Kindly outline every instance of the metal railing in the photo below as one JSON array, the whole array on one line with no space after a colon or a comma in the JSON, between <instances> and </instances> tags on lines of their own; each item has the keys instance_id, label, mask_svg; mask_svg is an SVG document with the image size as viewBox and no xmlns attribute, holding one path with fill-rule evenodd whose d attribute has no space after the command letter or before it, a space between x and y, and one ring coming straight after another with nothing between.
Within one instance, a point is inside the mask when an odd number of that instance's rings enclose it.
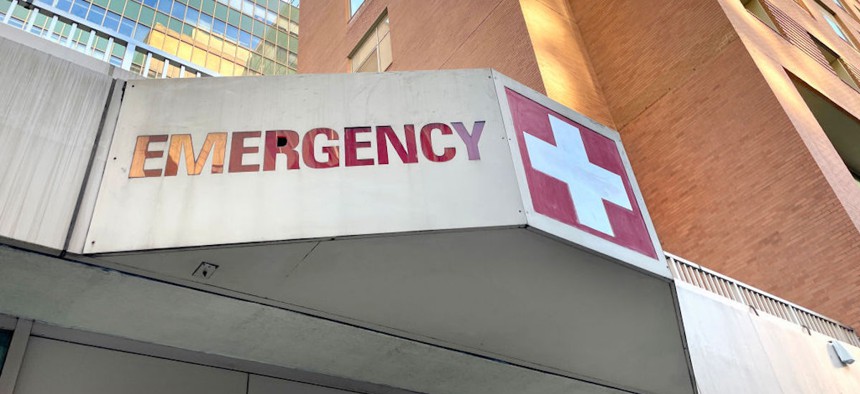
<instances>
[{"instance_id":1,"label":"metal railing","mask_svg":"<svg viewBox=\"0 0 860 394\"><path fill-rule=\"evenodd\" d=\"M669 253L665 253L671 273L676 279L751 307L755 309L794 323L806 328L856 346L860 346L860 342L853 328L760 290Z\"/></svg>"}]
</instances>

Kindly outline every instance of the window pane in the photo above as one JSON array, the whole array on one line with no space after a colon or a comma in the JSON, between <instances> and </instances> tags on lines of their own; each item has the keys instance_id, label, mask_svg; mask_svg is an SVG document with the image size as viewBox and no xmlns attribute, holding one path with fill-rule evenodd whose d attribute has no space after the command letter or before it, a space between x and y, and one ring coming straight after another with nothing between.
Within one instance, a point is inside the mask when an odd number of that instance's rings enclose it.
<instances>
[{"instance_id":1,"label":"window pane","mask_svg":"<svg viewBox=\"0 0 860 394\"><path fill-rule=\"evenodd\" d=\"M108 8L109 11L112 11L118 14L121 14L125 5L126 1L127 0L111 0L109 5Z\"/></svg>"},{"instance_id":2,"label":"window pane","mask_svg":"<svg viewBox=\"0 0 860 394\"><path fill-rule=\"evenodd\" d=\"M104 19L105 13L105 9L97 6L93 5L90 10L87 16L87 20L100 25Z\"/></svg>"},{"instance_id":3,"label":"window pane","mask_svg":"<svg viewBox=\"0 0 860 394\"><path fill-rule=\"evenodd\" d=\"M119 31L120 33L125 35L131 37L135 24L132 20L126 18L122 18L120 25Z\"/></svg>"},{"instance_id":4,"label":"window pane","mask_svg":"<svg viewBox=\"0 0 860 394\"><path fill-rule=\"evenodd\" d=\"M189 0L187 4L188 4L188 6L192 7L198 10L200 10L201 4L201 0Z\"/></svg>"},{"instance_id":5,"label":"window pane","mask_svg":"<svg viewBox=\"0 0 860 394\"><path fill-rule=\"evenodd\" d=\"M171 16L180 20L183 20L185 16L185 11L186 7L182 4L176 1L173 5L171 12Z\"/></svg>"},{"instance_id":6,"label":"window pane","mask_svg":"<svg viewBox=\"0 0 860 394\"><path fill-rule=\"evenodd\" d=\"M153 8L156 8L157 4L157 0L143 0L143 4Z\"/></svg>"},{"instance_id":7,"label":"window pane","mask_svg":"<svg viewBox=\"0 0 860 394\"><path fill-rule=\"evenodd\" d=\"M180 34L181 34L182 30L182 22L179 20L172 18L170 18L168 24L169 29L170 29Z\"/></svg>"},{"instance_id":8,"label":"window pane","mask_svg":"<svg viewBox=\"0 0 860 394\"><path fill-rule=\"evenodd\" d=\"M202 1L201 10L205 13L206 13L212 16L216 6L214 0L204 0Z\"/></svg>"},{"instance_id":9,"label":"window pane","mask_svg":"<svg viewBox=\"0 0 860 394\"><path fill-rule=\"evenodd\" d=\"M0 330L0 369L3 366L9 347L11 341L12 331Z\"/></svg>"},{"instance_id":10,"label":"window pane","mask_svg":"<svg viewBox=\"0 0 860 394\"><path fill-rule=\"evenodd\" d=\"M140 12L140 16L139 23L143 24L147 26L152 26L155 13L153 10L147 7L142 7Z\"/></svg>"},{"instance_id":11,"label":"window pane","mask_svg":"<svg viewBox=\"0 0 860 394\"><path fill-rule=\"evenodd\" d=\"M159 0L159 3L157 9L162 12L169 14L171 10L173 2L172 0Z\"/></svg>"},{"instance_id":12,"label":"window pane","mask_svg":"<svg viewBox=\"0 0 860 394\"><path fill-rule=\"evenodd\" d=\"M364 0L350 0L350 15L353 15L364 2Z\"/></svg>"},{"instance_id":13,"label":"window pane","mask_svg":"<svg viewBox=\"0 0 860 394\"><path fill-rule=\"evenodd\" d=\"M231 25L227 25L226 37L229 39L233 40L234 42L238 41L238 29L235 27Z\"/></svg>"},{"instance_id":14,"label":"window pane","mask_svg":"<svg viewBox=\"0 0 860 394\"><path fill-rule=\"evenodd\" d=\"M358 68L354 69L354 72L375 72L379 71L378 66L378 60L377 53L375 50L367 59L364 63L359 66Z\"/></svg>"},{"instance_id":15,"label":"window pane","mask_svg":"<svg viewBox=\"0 0 860 394\"><path fill-rule=\"evenodd\" d=\"M87 11L90 5L88 2L81 0L74 0L72 10L72 14L82 18L86 17Z\"/></svg>"},{"instance_id":16,"label":"window pane","mask_svg":"<svg viewBox=\"0 0 860 394\"><path fill-rule=\"evenodd\" d=\"M241 14L237 11L229 8L228 12L228 16L226 21L230 24L235 26L239 26L240 22L240 16Z\"/></svg>"},{"instance_id":17,"label":"window pane","mask_svg":"<svg viewBox=\"0 0 860 394\"><path fill-rule=\"evenodd\" d=\"M92 0L92 3L103 8L107 8L109 1L110 0Z\"/></svg>"},{"instance_id":18,"label":"window pane","mask_svg":"<svg viewBox=\"0 0 860 394\"><path fill-rule=\"evenodd\" d=\"M167 15L157 11L155 21L155 25L159 24L165 27L167 27L169 19Z\"/></svg>"},{"instance_id":19,"label":"window pane","mask_svg":"<svg viewBox=\"0 0 860 394\"><path fill-rule=\"evenodd\" d=\"M119 29L120 18L122 18L117 14L109 11L104 21L104 26L110 30L115 31Z\"/></svg>"},{"instance_id":20,"label":"window pane","mask_svg":"<svg viewBox=\"0 0 860 394\"><path fill-rule=\"evenodd\" d=\"M193 49L192 47L192 56L191 61L196 64L200 66L205 66L206 55L206 51L199 48L194 47Z\"/></svg>"},{"instance_id":21,"label":"window pane","mask_svg":"<svg viewBox=\"0 0 860 394\"><path fill-rule=\"evenodd\" d=\"M188 8L185 17L185 22L194 25L196 25L198 20L199 15L199 11L196 10L192 8Z\"/></svg>"},{"instance_id":22,"label":"window pane","mask_svg":"<svg viewBox=\"0 0 860 394\"><path fill-rule=\"evenodd\" d=\"M216 3L214 16L219 19L223 21L227 21L227 7L221 4L217 4Z\"/></svg>"},{"instance_id":23,"label":"window pane","mask_svg":"<svg viewBox=\"0 0 860 394\"><path fill-rule=\"evenodd\" d=\"M222 35L226 34L226 23L217 19L213 20L212 32Z\"/></svg>"},{"instance_id":24,"label":"window pane","mask_svg":"<svg viewBox=\"0 0 860 394\"><path fill-rule=\"evenodd\" d=\"M140 41L146 42L149 34L151 30L147 27L139 24L136 29L135 31L134 38Z\"/></svg>"},{"instance_id":25,"label":"window pane","mask_svg":"<svg viewBox=\"0 0 860 394\"><path fill-rule=\"evenodd\" d=\"M60 10L66 11L70 10L72 7L72 1L70 0L59 0L57 3L57 8L62 9ZM7 6L3 7L2 7L5 12L8 6L9 8L9 4L5 5ZM3 0L5 1L0 1L0 3L8 3L10 2Z\"/></svg>"},{"instance_id":26,"label":"window pane","mask_svg":"<svg viewBox=\"0 0 860 394\"><path fill-rule=\"evenodd\" d=\"M212 29L213 19L211 16L204 14L200 14L198 25L201 29L206 30L208 31Z\"/></svg>"},{"instance_id":27,"label":"window pane","mask_svg":"<svg viewBox=\"0 0 860 394\"><path fill-rule=\"evenodd\" d=\"M140 12L141 7L139 4L129 1L127 4L123 13L124 16L132 20L136 20Z\"/></svg>"},{"instance_id":28,"label":"window pane","mask_svg":"<svg viewBox=\"0 0 860 394\"><path fill-rule=\"evenodd\" d=\"M391 46L390 35L386 35L379 44L378 53L380 65L380 71L385 71L392 62L392 51Z\"/></svg>"},{"instance_id":29,"label":"window pane","mask_svg":"<svg viewBox=\"0 0 860 394\"><path fill-rule=\"evenodd\" d=\"M240 29L239 34L239 43L247 48L251 48L251 34Z\"/></svg>"}]
</instances>

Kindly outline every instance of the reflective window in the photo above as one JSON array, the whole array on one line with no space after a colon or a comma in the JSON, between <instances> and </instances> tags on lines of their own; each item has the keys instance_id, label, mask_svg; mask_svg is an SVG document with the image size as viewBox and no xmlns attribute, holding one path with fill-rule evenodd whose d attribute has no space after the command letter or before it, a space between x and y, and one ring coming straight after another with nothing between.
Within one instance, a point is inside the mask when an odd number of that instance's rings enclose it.
<instances>
[{"instance_id":1,"label":"reflective window","mask_svg":"<svg viewBox=\"0 0 860 394\"><path fill-rule=\"evenodd\" d=\"M132 36L132 33L135 25L134 21L130 20L126 18L122 18L120 23L119 32L124 35L130 37Z\"/></svg>"},{"instance_id":2,"label":"reflective window","mask_svg":"<svg viewBox=\"0 0 860 394\"><path fill-rule=\"evenodd\" d=\"M836 33L839 38L853 46L855 46L853 42L846 31L846 30L833 11L826 7L820 2L816 2L816 3L820 10L822 15L832 30Z\"/></svg>"},{"instance_id":3,"label":"reflective window","mask_svg":"<svg viewBox=\"0 0 860 394\"><path fill-rule=\"evenodd\" d=\"M83 0L74 0L74 2L71 10L72 14L81 18L85 18L90 4Z\"/></svg>"},{"instance_id":4,"label":"reflective window","mask_svg":"<svg viewBox=\"0 0 860 394\"><path fill-rule=\"evenodd\" d=\"M105 16L105 9L97 6L93 5L89 11L86 19L91 22L98 24L101 24Z\"/></svg>"},{"instance_id":5,"label":"reflective window","mask_svg":"<svg viewBox=\"0 0 860 394\"><path fill-rule=\"evenodd\" d=\"M61 10L64 11L68 11L70 10L72 5L72 1L70 0L58 0L56 7Z\"/></svg>"},{"instance_id":6,"label":"reflective window","mask_svg":"<svg viewBox=\"0 0 860 394\"><path fill-rule=\"evenodd\" d=\"M354 15L358 8L363 4L365 0L350 0L350 15Z\"/></svg>"},{"instance_id":7,"label":"reflective window","mask_svg":"<svg viewBox=\"0 0 860 394\"><path fill-rule=\"evenodd\" d=\"M158 6L157 9L167 14L171 13L171 8L173 1L171 0L159 0Z\"/></svg>"},{"instance_id":8,"label":"reflective window","mask_svg":"<svg viewBox=\"0 0 860 394\"><path fill-rule=\"evenodd\" d=\"M173 5L171 12L171 16L181 20L184 19L185 15L185 11L186 7L182 4L178 2L174 2Z\"/></svg>"},{"instance_id":9,"label":"reflective window","mask_svg":"<svg viewBox=\"0 0 860 394\"><path fill-rule=\"evenodd\" d=\"M157 0L143 0L143 4L144 4L150 7L155 8L157 4Z\"/></svg>"},{"instance_id":10,"label":"reflective window","mask_svg":"<svg viewBox=\"0 0 860 394\"><path fill-rule=\"evenodd\" d=\"M104 26L110 30L118 31L121 17L119 15L112 12L108 12L105 18L104 22Z\"/></svg>"},{"instance_id":11,"label":"reflective window","mask_svg":"<svg viewBox=\"0 0 860 394\"><path fill-rule=\"evenodd\" d=\"M8 351L11 340L12 335L12 331L0 330L0 370L2 370L2 367L5 361L6 355Z\"/></svg>"},{"instance_id":12,"label":"reflective window","mask_svg":"<svg viewBox=\"0 0 860 394\"><path fill-rule=\"evenodd\" d=\"M389 32L389 22L388 17L386 14L371 30L367 37L360 43L354 51L350 59L351 68L352 72L379 72L384 71L389 67L392 62L392 54L390 37ZM290 48L297 50L297 39L295 44L291 45Z\"/></svg>"}]
</instances>

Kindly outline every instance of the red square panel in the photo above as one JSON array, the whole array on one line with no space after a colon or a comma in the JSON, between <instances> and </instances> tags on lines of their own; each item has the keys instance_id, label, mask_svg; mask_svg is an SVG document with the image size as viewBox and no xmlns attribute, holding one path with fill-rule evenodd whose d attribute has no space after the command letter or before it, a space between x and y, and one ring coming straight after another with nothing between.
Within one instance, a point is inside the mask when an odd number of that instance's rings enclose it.
<instances>
[{"instance_id":1,"label":"red square panel","mask_svg":"<svg viewBox=\"0 0 860 394\"><path fill-rule=\"evenodd\" d=\"M529 189L535 212L653 258L658 257L615 141L561 115L507 88L506 90Z\"/></svg>"}]
</instances>

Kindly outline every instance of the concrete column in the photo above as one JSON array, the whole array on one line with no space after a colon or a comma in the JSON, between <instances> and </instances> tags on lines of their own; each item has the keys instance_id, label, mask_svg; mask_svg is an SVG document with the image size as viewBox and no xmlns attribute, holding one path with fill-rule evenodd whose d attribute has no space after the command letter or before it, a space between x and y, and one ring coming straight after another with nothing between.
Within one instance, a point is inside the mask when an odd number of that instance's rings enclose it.
<instances>
[{"instance_id":1,"label":"concrete column","mask_svg":"<svg viewBox=\"0 0 860 394\"><path fill-rule=\"evenodd\" d=\"M109 37L108 43L106 47L105 54L103 58L104 62L109 62L111 57L112 49L114 42L114 41L113 37Z\"/></svg>"},{"instance_id":2,"label":"concrete column","mask_svg":"<svg viewBox=\"0 0 860 394\"><path fill-rule=\"evenodd\" d=\"M58 17L57 16L53 16L51 21L45 34L46 39L52 40L52 35L58 21Z\"/></svg>"},{"instance_id":3,"label":"concrete column","mask_svg":"<svg viewBox=\"0 0 860 394\"><path fill-rule=\"evenodd\" d=\"M180 78L184 78L185 76L185 66L183 65L182 64L180 68L180 72L179 76Z\"/></svg>"},{"instance_id":4,"label":"concrete column","mask_svg":"<svg viewBox=\"0 0 860 394\"><path fill-rule=\"evenodd\" d=\"M162 73L161 78L165 78L169 68L169 60L165 58L164 61Z\"/></svg>"},{"instance_id":5,"label":"concrete column","mask_svg":"<svg viewBox=\"0 0 860 394\"><path fill-rule=\"evenodd\" d=\"M39 13L39 9L33 7L32 12L31 12L27 22L24 27L23 31L29 32L32 27L34 24L35 20Z\"/></svg>"},{"instance_id":6,"label":"concrete column","mask_svg":"<svg viewBox=\"0 0 860 394\"><path fill-rule=\"evenodd\" d=\"M96 35L94 30L90 31L90 35L87 44L85 51L86 54L91 54L94 42Z\"/></svg>"},{"instance_id":7,"label":"concrete column","mask_svg":"<svg viewBox=\"0 0 860 394\"><path fill-rule=\"evenodd\" d=\"M68 47L72 47L73 43L73 38L77 30L77 24L73 23L70 30L69 35L67 38L66 45Z\"/></svg>"},{"instance_id":8,"label":"concrete column","mask_svg":"<svg viewBox=\"0 0 860 394\"><path fill-rule=\"evenodd\" d=\"M134 52L135 54L136 45L132 43L128 43L126 49L121 67L122 69L129 70L133 60Z\"/></svg>"},{"instance_id":9,"label":"concrete column","mask_svg":"<svg viewBox=\"0 0 860 394\"><path fill-rule=\"evenodd\" d=\"M142 76L147 77L151 62L152 55L151 53L147 53L143 69L143 71Z\"/></svg>"}]
</instances>

